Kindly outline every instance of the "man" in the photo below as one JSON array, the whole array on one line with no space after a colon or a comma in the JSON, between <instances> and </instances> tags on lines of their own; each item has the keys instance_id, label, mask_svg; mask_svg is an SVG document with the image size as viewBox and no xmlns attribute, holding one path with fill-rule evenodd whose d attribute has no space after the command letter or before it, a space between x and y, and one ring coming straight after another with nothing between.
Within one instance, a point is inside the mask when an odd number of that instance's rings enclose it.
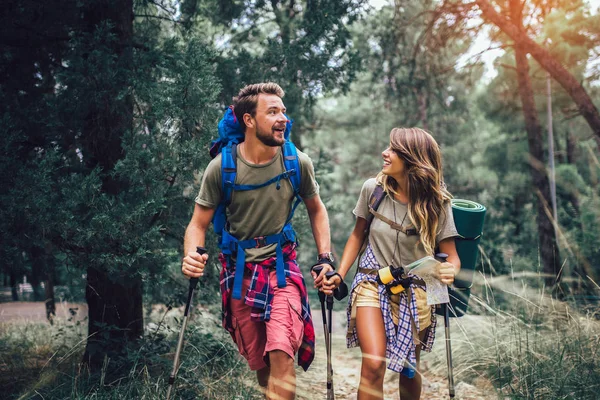
<instances>
[{"instance_id":1,"label":"man","mask_svg":"<svg viewBox=\"0 0 600 400\"><path fill-rule=\"evenodd\" d=\"M222 265L221 278L221 290L223 302L223 325L230 333L240 352L247 360L251 369L257 371L257 378L268 399L291 399L295 397L295 381L294 359L297 352L300 364L306 371L314 355L314 331L308 305L307 292L301 272L296 262L295 239L282 244L266 244L264 238L280 234L287 224L295 195L291 182L285 177L265 186L250 190L234 190L227 211L228 229L223 235L237 244L242 241L256 240L256 247L245 249L245 263L240 264L237 254L219 256ZM282 88L274 83L259 83L244 87L234 99L233 110L246 138L237 147L237 169L235 185L260 185L285 172L282 149L287 120ZM204 246L207 228L222 198L221 154L207 165L193 215L185 235L182 271L187 277L202 277L208 256L195 252L196 246ZM318 262L323 262L323 270L319 276L312 274L316 286L320 286L325 273L330 270L333 260L330 251L330 232L327 212L320 198L311 159L298 150L301 178L299 194L307 208L316 245ZM232 294L235 271L241 264L244 270L241 298L237 300ZM285 272L285 284L278 280L277 252L282 255L279 262Z\"/></svg>"}]
</instances>

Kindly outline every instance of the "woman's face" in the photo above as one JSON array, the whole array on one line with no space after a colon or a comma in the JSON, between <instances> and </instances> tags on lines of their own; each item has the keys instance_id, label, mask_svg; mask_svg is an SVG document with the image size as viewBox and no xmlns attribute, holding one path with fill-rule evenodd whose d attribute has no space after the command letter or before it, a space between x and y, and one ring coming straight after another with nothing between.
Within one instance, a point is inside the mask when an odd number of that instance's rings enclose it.
<instances>
[{"instance_id":1,"label":"woman's face","mask_svg":"<svg viewBox=\"0 0 600 400\"><path fill-rule=\"evenodd\" d=\"M405 164L403 159L393 150L392 150L391 145L382 152L383 164L382 172L386 175L391 176L398 180L398 178L403 178L405 174Z\"/></svg>"}]
</instances>

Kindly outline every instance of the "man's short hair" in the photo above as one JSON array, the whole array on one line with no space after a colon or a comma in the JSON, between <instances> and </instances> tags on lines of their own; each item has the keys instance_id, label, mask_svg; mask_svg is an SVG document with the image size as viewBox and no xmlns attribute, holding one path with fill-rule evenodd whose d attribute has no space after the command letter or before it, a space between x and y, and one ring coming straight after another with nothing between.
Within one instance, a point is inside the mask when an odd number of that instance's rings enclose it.
<instances>
[{"instance_id":1,"label":"man's short hair","mask_svg":"<svg viewBox=\"0 0 600 400\"><path fill-rule=\"evenodd\" d=\"M243 119L243 115L247 113L254 117L255 117L259 94L274 94L283 99L285 93L283 90L278 84L271 82L265 82L263 83L259 83L248 85L241 89L236 97L233 98L234 113L244 132L246 131L246 126Z\"/></svg>"}]
</instances>

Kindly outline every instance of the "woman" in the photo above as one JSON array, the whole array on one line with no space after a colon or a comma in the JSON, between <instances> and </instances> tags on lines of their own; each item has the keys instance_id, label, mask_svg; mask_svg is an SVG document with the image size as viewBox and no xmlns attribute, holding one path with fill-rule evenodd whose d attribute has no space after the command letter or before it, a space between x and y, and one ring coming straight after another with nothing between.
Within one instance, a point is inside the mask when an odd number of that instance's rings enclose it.
<instances>
[{"instance_id":1,"label":"woman","mask_svg":"<svg viewBox=\"0 0 600 400\"><path fill-rule=\"evenodd\" d=\"M399 294L388 294L384 285L377 284L377 270L388 266L403 267L421 258L440 252L448 254L447 261L437 264L437 277L445 284L451 284L461 267L454 240L457 235L450 204L451 195L444 186L439 146L430 134L418 128L394 128L390 134L390 146L382 152L383 168L376 178L367 180L363 185L359 199L353 212L357 218L354 228L345 246L338 273L325 282L324 291L328 295L341 283L363 247L358 269L353 281L348 311L348 347L360 346L362 354L361 376L358 396L359 400L383 398L383 383L387 358L391 370L401 372L399 384L401 399L419 399L421 392L421 377L413 368L418 368L420 350L430 351L435 333L435 315L427 302L424 282L416 276L408 288ZM374 213L368 208L372 193L377 185L382 185L385 196ZM367 221L370 213L375 216L370 225Z\"/></svg>"}]
</instances>

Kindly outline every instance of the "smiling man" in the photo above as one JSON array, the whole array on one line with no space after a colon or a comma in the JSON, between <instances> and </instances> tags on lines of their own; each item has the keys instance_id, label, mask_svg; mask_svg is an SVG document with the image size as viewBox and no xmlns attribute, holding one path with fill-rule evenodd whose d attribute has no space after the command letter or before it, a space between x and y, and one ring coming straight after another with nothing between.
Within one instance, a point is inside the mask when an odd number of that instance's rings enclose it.
<instances>
[{"instance_id":1,"label":"smiling man","mask_svg":"<svg viewBox=\"0 0 600 400\"><path fill-rule=\"evenodd\" d=\"M230 333L240 352L246 359L251 369L257 371L258 384L264 388L267 399L290 399L295 397L295 381L294 358L298 352L298 363L306 370L314 357L314 332L304 280L296 261L296 242L293 234L285 236L285 240L273 239L292 228L289 221L295 196L293 185L286 174L283 150L287 119L281 86L274 83L261 83L245 86L234 100L233 108L236 118L244 132L244 141L237 146L236 174L234 191L227 209L227 231L222 234L237 244L236 248L242 252L240 244L256 241L256 246L245 247L244 274L240 300L236 298L234 275L239 264L236 255L218 255L222 265L221 276L221 288L223 304L223 325ZM222 154L218 154L206 169L191 221L186 231L182 272L189 277L202 277L208 256L196 253L196 246L204 246L206 233L216 209L222 201ZM325 273L332 269L333 259L330 252L330 232L327 212L320 198L312 162L306 154L297 151L300 174L299 195L307 208L317 249L318 262L323 262L323 272L318 276L313 275L316 287L320 285ZM278 281L277 252L283 259L282 267L285 271L285 284Z\"/></svg>"}]
</instances>

